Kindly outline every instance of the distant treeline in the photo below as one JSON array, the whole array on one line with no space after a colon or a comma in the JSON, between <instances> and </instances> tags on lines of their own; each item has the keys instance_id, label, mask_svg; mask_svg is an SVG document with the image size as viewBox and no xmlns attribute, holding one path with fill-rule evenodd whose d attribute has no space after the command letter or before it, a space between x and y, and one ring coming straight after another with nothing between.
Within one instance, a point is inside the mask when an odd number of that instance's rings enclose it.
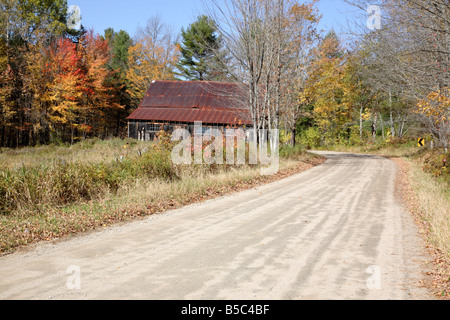
<instances>
[{"instance_id":1,"label":"distant treeline","mask_svg":"<svg viewBox=\"0 0 450 320\"><path fill-rule=\"evenodd\" d=\"M295 144L299 138L320 145L374 143L407 136L418 137L431 137L438 146L448 147L450 131L450 51L448 39L450 34L450 6L447 0L407 0L381 1L369 18L379 22L361 26L359 35L352 38L352 43L345 43L333 30L324 35L317 29L321 18L316 0L305 2L294 0L233 0L213 1L206 15L201 16L178 36L157 15L150 18L145 27L139 28L133 38L123 29L117 32L110 28L100 35L91 30L72 30L67 27L70 15L66 0L0 0L0 147L30 146L55 142L73 143L80 139L90 138L123 137L127 133L126 116L140 104L152 80L194 80L235 81L249 86L247 99L254 128L283 129L285 141ZM366 13L367 3L362 0L347 0Z\"/></svg>"},{"instance_id":2,"label":"distant treeline","mask_svg":"<svg viewBox=\"0 0 450 320\"><path fill-rule=\"evenodd\" d=\"M173 79L173 64L178 58L178 49L174 41L158 41L150 39L144 31L133 41L127 32L107 29L102 36L91 30L72 30L67 27L67 20L70 16L66 0L47 1L27 0L0 0L0 146L13 147L43 144L54 142L74 142L80 139L92 137L102 138L126 135L126 118L132 108L137 107L152 79Z\"/></svg>"}]
</instances>

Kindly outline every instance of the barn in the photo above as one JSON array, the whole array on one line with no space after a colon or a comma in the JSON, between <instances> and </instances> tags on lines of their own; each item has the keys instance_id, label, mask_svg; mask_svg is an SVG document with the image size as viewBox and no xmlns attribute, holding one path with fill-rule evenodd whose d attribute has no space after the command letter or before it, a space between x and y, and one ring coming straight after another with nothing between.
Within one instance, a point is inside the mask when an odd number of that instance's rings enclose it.
<instances>
[{"instance_id":1,"label":"barn","mask_svg":"<svg viewBox=\"0 0 450 320\"><path fill-rule=\"evenodd\" d=\"M181 128L187 129L193 135L194 123L202 121L203 131L212 128L220 129L225 135L229 128L247 128L252 126L250 114L245 102L245 96L242 86L232 83L193 81L154 81L150 86L141 104L128 118L128 134L129 138L147 141L153 141L159 131L163 130L169 132Z\"/></svg>"}]
</instances>

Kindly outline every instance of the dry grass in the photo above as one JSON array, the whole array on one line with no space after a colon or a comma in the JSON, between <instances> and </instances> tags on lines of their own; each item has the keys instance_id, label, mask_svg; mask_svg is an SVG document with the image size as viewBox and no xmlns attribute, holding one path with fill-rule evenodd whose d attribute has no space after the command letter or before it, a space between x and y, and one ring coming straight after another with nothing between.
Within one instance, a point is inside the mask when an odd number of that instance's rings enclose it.
<instances>
[{"instance_id":1,"label":"dry grass","mask_svg":"<svg viewBox=\"0 0 450 320\"><path fill-rule=\"evenodd\" d=\"M421 162L413 158L393 158L399 167L399 176L398 185L404 202L413 215L419 227L421 233L428 244L427 248L430 254L433 258L430 262L432 266L432 272L428 272L428 285L438 298L445 299L450 299L450 191L445 186L442 181L423 171Z\"/></svg>"},{"instance_id":2,"label":"dry grass","mask_svg":"<svg viewBox=\"0 0 450 320\"><path fill-rule=\"evenodd\" d=\"M272 176L262 176L258 166L231 167L227 166L191 166L170 168L171 172L175 172L178 179L168 179L163 175L151 173L147 175L133 175L136 166L146 159L141 156L127 164L128 158L137 157L134 153L143 145L137 144L131 147L132 153L123 163L112 163L112 170L104 168L103 162L113 160L118 147L123 146L123 140L108 146L105 142L97 142L101 147L91 149L89 160L71 150L65 156L73 167L83 173L69 176L81 181L79 190L83 190L91 176L103 184L106 175L98 176L98 170L92 170L90 163L94 169L98 164L102 170L120 182L115 189L108 188L92 189L95 196L64 203L60 203L40 192L42 199L37 205L26 197L23 205L5 214L0 214L0 253L10 253L23 246L43 241L47 241L79 234L138 218L163 212L189 204L247 189L261 184L280 179L305 170L324 161L319 157L297 149L286 153L281 157L279 174ZM9 157L14 163L43 152L39 150L30 150L30 156L23 149L21 153ZM127 179L116 177L114 173L119 167ZM31 186L48 186L50 181L43 183L31 184ZM72 186L71 179L64 179L67 186ZM51 158L50 150L44 148L46 155ZM32 171L38 164L26 169ZM23 187L20 179L18 186ZM60 154L58 148L55 157ZM89 173L86 180L85 172ZM104 159L102 154L108 154ZM23 190L30 190L29 186ZM112 180L107 178L108 183Z\"/></svg>"},{"instance_id":3,"label":"dry grass","mask_svg":"<svg viewBox=\"0 0 450 320\"><path fill-rule=\"evenodd\" d=\"M412 140L408 143L387 143L380 145L370 145L356 146L345 146L337 145L327 149L328 150L332 150L340 152L357 153L361 153L382 156L391 158L398 157L407 157L412 156L418 153L420 149Z\"/></svg>"},{"instance_id":4,"label":"dry grass","mask_svg":"<svg viewBox=\"0 0 450 320\"><path fill-rule=\"evenodd\" d=\"M93 139L81 142L71 146L67 145L52 145L33 147L27 147L16 149L4 148L0 148L0 168L7 169L15 169L23 166L27 167L41 164L45 164L54 161L65 161L70 163L77 162L85 162L96 163L115 160L121 156L126 156L150 148L152 143L138 141L129 139L129 140L116 139L106 140Z\"/></svg>"},{"instance_id":5,"label":"dry grass","mask_svg":"<svg viewBox=\"0 0 450 320\"><path fill-rule=\"evenodd\" d=\"M428 174L423 171L421 165L416 161L409 159L405 159L410 168L409 173L409 177L413 189L420 205L421 213L424 219L430 227L430 239L436 246L442 250L446 257L450 262L450 191L444 187L442 183L433 178Z\"/></svg>"}]
</instances>

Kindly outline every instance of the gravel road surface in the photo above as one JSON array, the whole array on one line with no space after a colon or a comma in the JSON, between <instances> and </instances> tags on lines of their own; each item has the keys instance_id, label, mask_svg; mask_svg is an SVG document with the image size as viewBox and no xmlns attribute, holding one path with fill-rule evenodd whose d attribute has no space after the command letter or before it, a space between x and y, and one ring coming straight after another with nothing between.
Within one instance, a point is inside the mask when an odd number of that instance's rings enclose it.
<instances>
[{"instance_id":1,"label":"gravel road surface","mask_svg":"<svg viewBox=\"0 0 450 320\"><path fill-rule=\"evenodd\" d=\"M306 172L265 186L184 208L65 241L41 244L30 249L0 258L0 299L78 299L225 300L257 300L391 299L395 300L433 299L432 295L421 284L428 258L412 217L395 195L396 164L382 157L319 151L329 159L325 163Z\"/></svg>"}]
</instances>

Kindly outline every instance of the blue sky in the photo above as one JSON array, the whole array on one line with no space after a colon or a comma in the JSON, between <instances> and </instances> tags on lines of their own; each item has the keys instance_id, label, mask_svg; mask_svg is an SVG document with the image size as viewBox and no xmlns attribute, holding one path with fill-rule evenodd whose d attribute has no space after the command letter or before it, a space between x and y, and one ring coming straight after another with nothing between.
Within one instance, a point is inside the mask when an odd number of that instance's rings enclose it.
<instances>
[{"instance_id":1,"label":"blue sky","mask_svg":"<svg viewBox=\"0 0 450 320\"><path fill-rule=\"evenodd\" d=\"M159 14L163 22L171 26L174 32L179 32L182 27L186 27L196 19L202 8L202 0L96 0L68 0L68 5L77 5L81 8L82 22L86 29L92 28L101 35L106 28L111 27L116 31L125 30L132 36L134 35L138 25L144 26L149 18L155 14ZM347 18L354 9L350 7L342 0L321 0L319 8L323 16L323 20L321 24L321 28L327 30L334 28L338 33L341 29L341 26L345 26Z\"/></svg>"}]
</instances>

